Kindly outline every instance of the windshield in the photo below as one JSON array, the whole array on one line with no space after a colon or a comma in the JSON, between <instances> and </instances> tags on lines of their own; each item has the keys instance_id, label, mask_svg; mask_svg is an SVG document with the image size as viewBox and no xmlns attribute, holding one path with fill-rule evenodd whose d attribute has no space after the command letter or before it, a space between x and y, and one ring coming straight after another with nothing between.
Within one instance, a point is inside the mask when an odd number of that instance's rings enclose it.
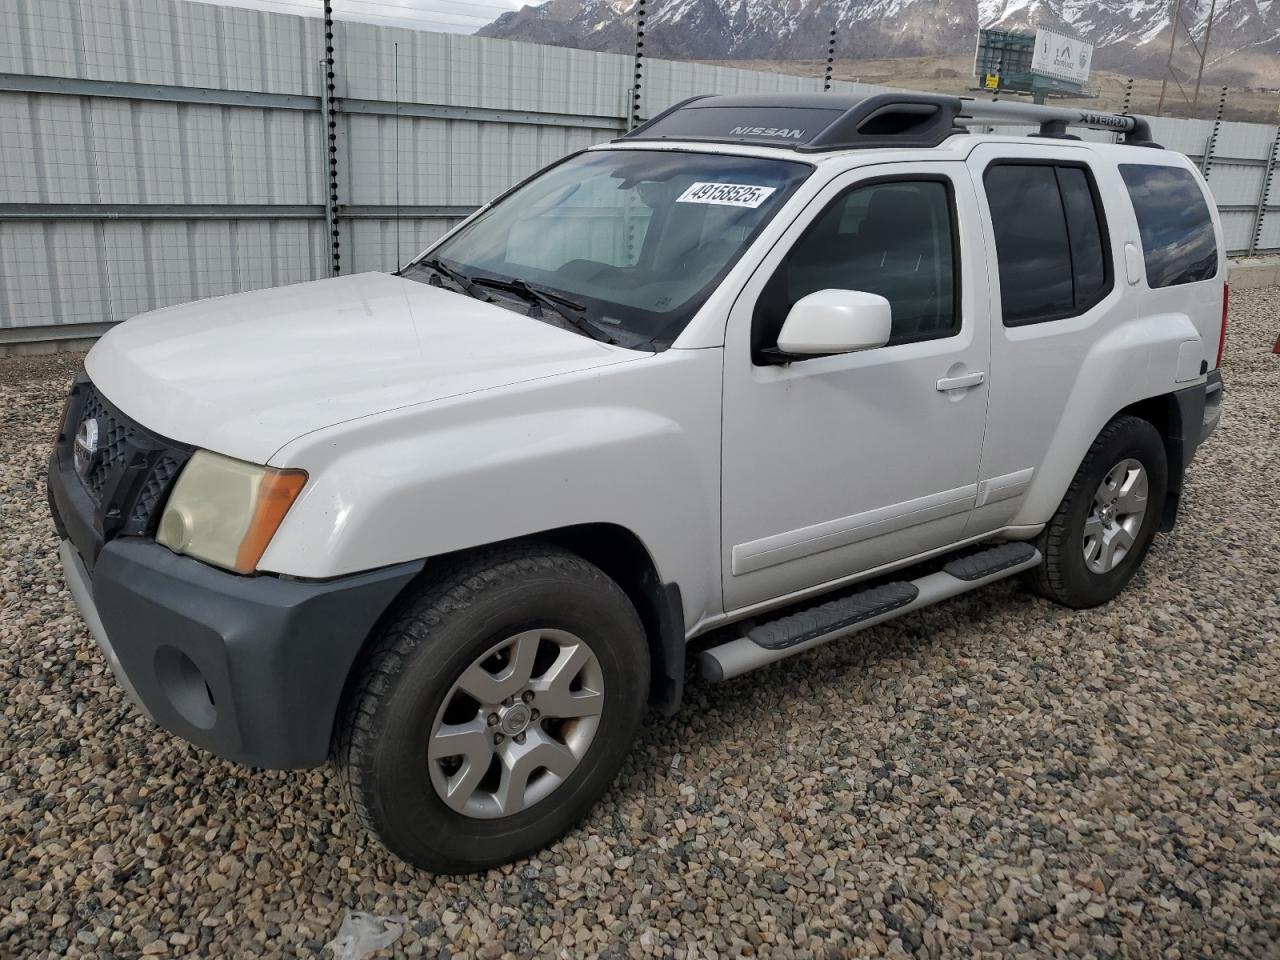
<instances>
[{"instance_id":1,"label":"windshield","mask_svg":"<svg viewBox=\"0 0 1280 960\"><path fill-rule=\"evenodd\" d=\"M453 289L527 310L529 314L624 346L660 349L670 344L784 200L813 171L811 165L790 161L671 151L608 150L582 153L565 160L522 186L407 268L403 276L424 282L449 282Z\"/></svg>"}]
</instances>

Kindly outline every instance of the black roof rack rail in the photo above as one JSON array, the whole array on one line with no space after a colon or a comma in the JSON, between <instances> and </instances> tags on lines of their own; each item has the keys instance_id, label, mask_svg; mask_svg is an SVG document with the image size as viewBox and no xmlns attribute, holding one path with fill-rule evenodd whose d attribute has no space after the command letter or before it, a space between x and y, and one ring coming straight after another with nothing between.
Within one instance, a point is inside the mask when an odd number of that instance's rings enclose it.
<instances>
[{"instance_id":1,"label":"black roof rack rail","mask_svg":"<svg viewBox=\"0 0 1280 960\"><path fill-rule=\"evenodd\" d=\"M623 140L678 140L782 146L802 152L898 147L934 148L952 136L969 132L960 121L986 119L1015 123L1039 123L1042 137L1071 138L1066 129L1073 125L1124 132L1126 144L1153 146L1148 122L1138 117L1003 101L989 101L932 94L888 93L861 98L827 93L729 96L699 95L676 104L624 135Z\"/></svg>"},{"instance_id":2,"label":"black roof rack rail","mask_svg":"<svg viewBox=\"0 0 1280 960\"><path fill-rule=\"evenodd\" d=\"M882 94L862 98L824 92L820 94L772 94L725 96L703 95L679 102L628 133L622 140L688 140L782 146L808 153L858 148L907 146L934 147L953 135L967 132L955 123L960 107L959 98L914 94Z\"/></svg>"}]
</instances>

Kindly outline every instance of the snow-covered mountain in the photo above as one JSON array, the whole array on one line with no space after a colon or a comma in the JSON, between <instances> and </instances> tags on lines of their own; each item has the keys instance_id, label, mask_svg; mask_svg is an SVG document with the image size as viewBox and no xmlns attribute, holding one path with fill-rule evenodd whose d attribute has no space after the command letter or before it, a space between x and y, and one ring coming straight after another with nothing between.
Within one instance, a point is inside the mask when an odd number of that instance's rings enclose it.
<instances>
[{"instance_id":1,"label":"snow-covered mountain","mask_svg":"<svg viewBox=\"0 0 1280 960\"><path fill-rule=\"evenodd\" d=\"M838 30L838 55L845 57L886 57L968 53L972 50L979 25L1023 29L1035 24L1064 26L1095 44L1095 62L1102 67L1148 72L1167 53L1172 0L647 0L646 54L686 59L813 59L824 57L829 30ZM634 50L634 16L638 0L549 0L504 15L480 30L481 35L621 52ZM1233 54L1280 56L1280 0L1218 0L1209 64L1220 74L1230 68ZM1211 0L1182 0L1182 16L1198 39L1202 38Z\"/></svg>"}]
</instances>

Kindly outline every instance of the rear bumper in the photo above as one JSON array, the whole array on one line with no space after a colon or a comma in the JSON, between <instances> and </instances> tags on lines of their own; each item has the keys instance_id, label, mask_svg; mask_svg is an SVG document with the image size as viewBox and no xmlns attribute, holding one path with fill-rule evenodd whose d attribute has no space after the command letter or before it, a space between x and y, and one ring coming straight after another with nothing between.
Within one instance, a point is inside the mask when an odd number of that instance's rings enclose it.
<instances>
[{"instance_id":1,"label":"rear bumper","mask_svg":"<svg viewBox=\"0 0 1280 960\"><path fill-rule=\"evenodd\" d=\"M1208 372L1205 383L1188 387L1171 394L1177 406L1177 418L1165 437L1167 451L1169 455L1168 490L1159 529L1165 533L1175 528L1180 507L1185 471L1192 461L1200 445L1209 438L1218 426L1224 389L1220 370Z\"/></svg>"},{"instance_id":2,"label":"rear bumper","mask_svg":"<svg viewBox=\"0 0 1280 960\"><path fill-rule=\"evenodd\" d=\"M1215 370L1208 373L1204 391L1204 408L1200 424L1199 443L1204 442L1216 430L1221 416L1221 406L1225 391L1220 370Z\"/></svg>"},{"instance_id":3,"label":"rear bumper","mask_svg":"<svg viewBox=\"0 0 1280 960\"><path fill-rule=\"evenodd\" d=\"M175 554L145 539L117 538L101 548L91 576L75 547L64 539L60 551L67 582L93 636L128 695L161 727L219 756L258 768L306 768L322 764L328 755L331 735L346 680L366 637L400 590L423 568L420 561L323 582L237 576Z\"/></svg>"},{"instance_id":4,"label":"rear bumper","mask_svg":"<svg viewBox=\"0 0 1280 960\"><path fill-rule=\"evenodd\" d=\"M1173 395L1177 405L1180 435L1174 434L1170 439L1179 444L1181 451L1181 463L1171 456L1170 469L1179 473L1190 464L1200 444L1207 440L1218 427L1224 390L1221 371L1215 370L1208 373L1205 382L1176 391Z\"/></svg>"}]
</instances>

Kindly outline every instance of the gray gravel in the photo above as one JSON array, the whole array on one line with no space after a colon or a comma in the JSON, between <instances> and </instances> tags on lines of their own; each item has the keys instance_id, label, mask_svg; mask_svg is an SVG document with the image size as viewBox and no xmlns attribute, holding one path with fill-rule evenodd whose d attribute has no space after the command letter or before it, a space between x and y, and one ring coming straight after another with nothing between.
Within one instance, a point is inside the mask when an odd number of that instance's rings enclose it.
<instances>
[{"instance_id":1,"label":"gray gravel","mask_svg":"<svg viewBox=\"0 0 1280 960\"><path fill-rule=\"evenodd\" d=\"M1074 614L1001 584L718 688L694 682L679 717L652 722L617 784L581 828L536 858L465 881L416 874L385 854L353 820L330 773L254 773L214 759L153 728L130 710L62 588L44 498L41 466L75 357L0 360L0 956L318 956L350 909L406 918L397 956L677 956L1048 955L1146 957L1280 957L1280 375L1280 359L1269 352L1280 329L1280 290L1234 296L1224 425L1194 465L1179 529L1160 539L1137 581L1115 604Z\"/></svg>"}]
</instances>

